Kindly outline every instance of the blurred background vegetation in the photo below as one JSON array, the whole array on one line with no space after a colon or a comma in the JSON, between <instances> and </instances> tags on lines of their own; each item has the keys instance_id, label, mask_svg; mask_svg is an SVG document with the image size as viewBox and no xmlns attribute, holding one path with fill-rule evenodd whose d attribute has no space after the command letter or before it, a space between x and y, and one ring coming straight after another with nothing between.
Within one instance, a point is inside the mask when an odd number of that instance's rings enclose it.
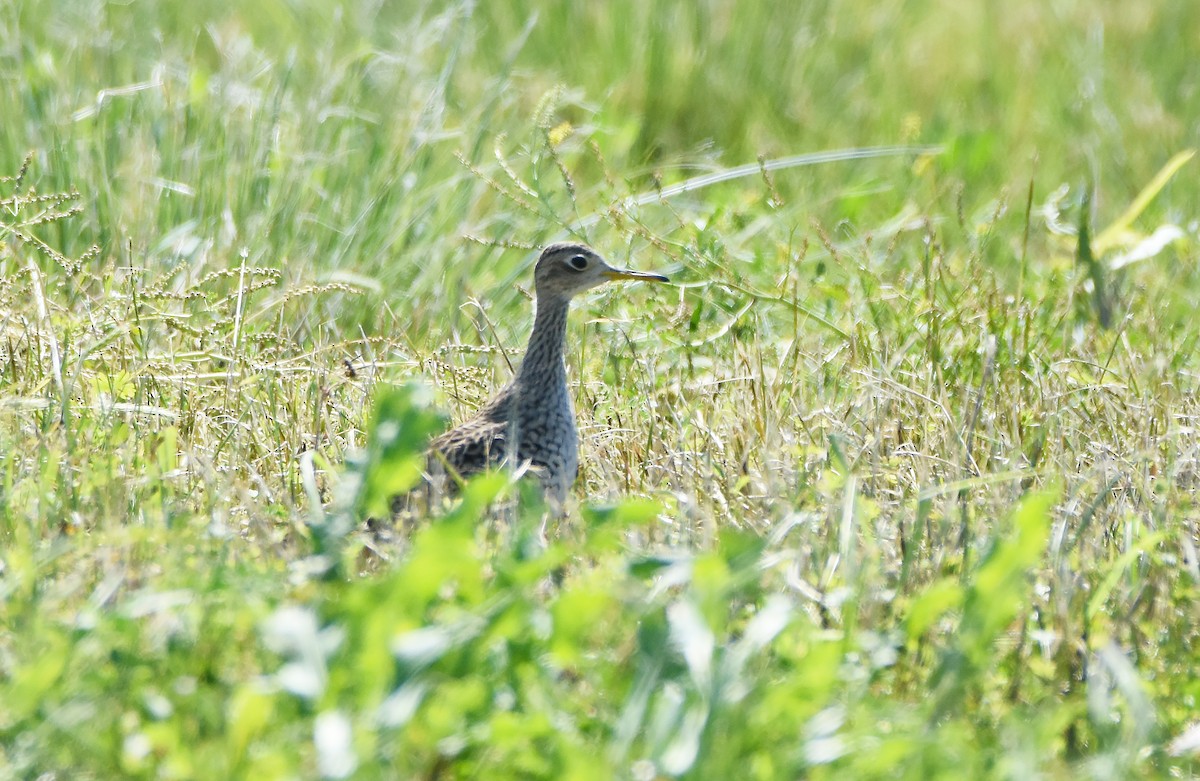
<instances>
[{"instance_id":1,"label":"blurred background vegetation","mask_svg":"<svg viewBox=\"0 0 1200 781\"><path fill-rule=\"evenodd\" d=\"M1196 775L1197 531L1197 176L1188 151L1200 144L1200 4L1185 2L822 0L804 3L640 2L91 2L17 0L0 30L0 418L0 777L714 778L1146 778ZM604 291L578 303L569 360L583 437L580 506L544 550L535 545L536 513L487 511L515 500L519 489L489 478L441 518L383 539L356 530L342 498L418 455L419 442L387 439L389 420L419 432L439 425L434 406L460 418L504 381L528 331L531 248L573 234L623 263L670 272L677 289ZM672 195L671 186L742 165L826 150L904 147L901 151L748 174ZM389 389L420 377L436 392Z\"/></svg>"}]
</instances>

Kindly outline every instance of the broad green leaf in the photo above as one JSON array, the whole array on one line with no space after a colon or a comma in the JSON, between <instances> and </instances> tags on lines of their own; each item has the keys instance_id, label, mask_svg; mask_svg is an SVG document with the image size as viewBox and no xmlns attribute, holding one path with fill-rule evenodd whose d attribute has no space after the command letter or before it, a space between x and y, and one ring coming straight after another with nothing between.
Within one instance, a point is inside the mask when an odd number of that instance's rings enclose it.
<instances>
[{"instance_id":1,"label":"broad green leaf","mask_svg":"<svg viewBox=\"0 0 1200 781\"><path fill-rule=\"evenodd\" d=\"M939 618L962 604L965 594L963 587L957 578L944 578L930 585L914 598L908 608L905 620L905 627L908 639L913 641L922 637Z\"/></svg>"}]
</instances>

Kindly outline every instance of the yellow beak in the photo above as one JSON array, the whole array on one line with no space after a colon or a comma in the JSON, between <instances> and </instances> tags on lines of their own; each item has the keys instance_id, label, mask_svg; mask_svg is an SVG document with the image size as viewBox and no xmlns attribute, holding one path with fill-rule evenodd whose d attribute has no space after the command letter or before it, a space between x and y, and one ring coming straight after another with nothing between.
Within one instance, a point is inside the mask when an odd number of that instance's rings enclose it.
<instances>
[{"instance_id":1,"label":"yellow beak","mask_svg":"<svg viewBox=\"0 0 1200 781\"><path fill-rule=\"evenodd\" d=\"M610 269L603 272L604 276L611 280L638 280L660 282L669 282L669 278L663 275L645 272L641 272L628 269Z\"/></svg>"}]
</instances>

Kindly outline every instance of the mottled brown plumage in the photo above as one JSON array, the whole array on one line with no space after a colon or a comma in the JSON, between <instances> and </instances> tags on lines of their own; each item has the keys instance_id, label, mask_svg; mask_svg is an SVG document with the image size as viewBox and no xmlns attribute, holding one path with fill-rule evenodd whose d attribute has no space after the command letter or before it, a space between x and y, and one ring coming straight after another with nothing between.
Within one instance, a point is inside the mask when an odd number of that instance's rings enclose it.
<instances>
[{"instance_id":1,"label":"mottled brown plumage","mask_svg":"<svg viewBox=\"0 0 1200 781\"><path fill-rule=\"evenodd\" d=\"M571 297L609 281L624 279L666 282L666 276L613 268L591 248L583 244L566 242L548 245L540 255L535 268L536 315L527 350L517 375L468 421L436 438L430 445L432 470L444 465L462 478L508 459L519 465L528 464L538 475L549 498L562 505L576 476L578 463L577 436L573 409L567 386L565 365L563 359L567 317Z\"/></svg>"}]
</instances>

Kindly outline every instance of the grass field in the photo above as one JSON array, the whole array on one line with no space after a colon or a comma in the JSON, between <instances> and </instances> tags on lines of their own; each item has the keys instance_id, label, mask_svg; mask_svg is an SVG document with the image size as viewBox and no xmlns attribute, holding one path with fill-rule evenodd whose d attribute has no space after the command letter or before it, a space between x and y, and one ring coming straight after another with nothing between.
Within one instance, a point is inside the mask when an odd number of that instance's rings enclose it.
<instances>
[{"instance_id":1,"label":"grass field","mask_svg":"<svg viewBox=\"0 0 1200 781\"><path fill-rule=\"evenodd\" d=\"M0 778L1092 779L1193 778L1200 775L1200 397L1200 177L1190 151L1200 144L1200 5L1187 2L852 0L759 4L616 0L610 3L273 1L136 3L17 0L0 26L0 420ZM575 235L621 264L670 274L675 285L604 288L575 302L568 358L581 435L581 472L569 514L540 545L538 498L502 473L476 480L460 499L403 528L370 530L362 523L411 479L426 437L472 410L510 376L530 327L533 247Z\"/></svg>"}]
</instances>

